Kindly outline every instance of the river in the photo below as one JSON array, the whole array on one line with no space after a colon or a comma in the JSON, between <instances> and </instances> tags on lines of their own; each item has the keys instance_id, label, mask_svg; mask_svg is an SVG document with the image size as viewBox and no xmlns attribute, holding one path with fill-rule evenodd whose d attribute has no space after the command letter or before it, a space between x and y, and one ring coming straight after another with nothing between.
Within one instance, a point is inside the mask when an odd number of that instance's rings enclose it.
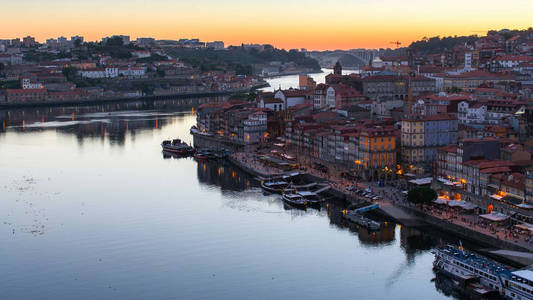
<instances>
[{"instance_id":1,"label":"river","mask_svg":"<svg viewBox=\"0 0 533 300\"><path fill-rule=\"evenodd\" d=\"M276 76L265 79L271 85L261 89L262 91L271 92L280 88L284 89L295 88L299 88L299 75L287 75L283 76ZM307 74L318 84L321 83L325 83L325 77L334 71L330 69L323 68L321 72ZM352 73L359 73L355 70L342 70L343 75L348 75Z\"/></svg>"},{"instance_id":2,"label":"river","mask_svg":"<svg viewBox=\"0 0 533 300\"><path fill-rule=\"evenodd\" d=\"M429 234L389 222L379 233L347 225L340 217L344 203L331 202L326 209L305 211L286 209L278 196L265 196L252 179L226 162L198 163L190 158L177 159L163 155L159 145L164 138L179 137L190 143L189 128L195 123L194 106L172 101L163 101L150 104L138 102L77 107L0 110L0 239L1 299L324 299L335 298L362 299L448 299L451 293L433 280L431 248L443 237L435 233Z\"/></svg>"}]
</instances>

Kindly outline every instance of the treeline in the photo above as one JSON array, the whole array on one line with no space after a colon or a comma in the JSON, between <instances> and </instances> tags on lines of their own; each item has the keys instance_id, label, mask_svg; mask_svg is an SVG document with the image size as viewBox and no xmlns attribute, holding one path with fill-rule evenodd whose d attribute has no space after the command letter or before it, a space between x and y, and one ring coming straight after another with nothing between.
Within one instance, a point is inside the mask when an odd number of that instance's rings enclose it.
<instances>
[{"instance_id":1,"label":"treeline","mask_svg":"<svg viewBox=\"0 0 533 300\"><path fill-rule=\"evenodd\" d=\"M453 36L443 37L437 36L429 38L425 37L418 41L412 42L408 48L416 53L426 54L433 53L439 53L447 49L451 49L459 45L472 44L481 37L475 35L471 35L469 36ZM486 35L500 35L506 40L517 35L521 35L525 33L533 34L533 28L529 28L524 30L510 30L506 29L498 30L489 30Z\"/></svg>"},{"instance_id":2,"label":"treeline","mask_svg":"<svg viewBox=\"0 0 533 300\"><path fill-rule=\"evenodd\" d=\"M306 56L305 54L295 50L287 51L283 49L277 49L267 44L264 50L260 51L253 48L247 49L243 47L230 47L226 50L202 49L177 48L168 51L171 56L176 57L185 62L203 71L216 70L233 70L239 74L248 75L253 74L253 65L266 65L274 61L283 63L292 62L301 67L316 70L320 69L318 62L314 59Z\"/></svg>"},{"instance_id":3,"label":"treeline","mask_svg":"<svg viewBox=\"0 0 533 300\"><path fill-rule=\"evenodd\" d=\"M429 38L425 37L421 40L410 43L412 44L407 48L415 53L423 54L440 53L447 49L452 49L457 46L462 45L469 44L473 44L479 37L476 35L469 36L456 36L442 37L442 38L438 36Z\"/></svg>"}]
</instances>

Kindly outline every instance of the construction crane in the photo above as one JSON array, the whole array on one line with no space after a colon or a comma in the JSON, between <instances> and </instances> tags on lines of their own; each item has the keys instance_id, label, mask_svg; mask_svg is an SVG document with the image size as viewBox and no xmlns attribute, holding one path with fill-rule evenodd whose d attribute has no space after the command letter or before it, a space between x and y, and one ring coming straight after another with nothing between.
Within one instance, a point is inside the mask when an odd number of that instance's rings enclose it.
<instances>
[{"instance_id":1,"label":"construction crane","mask_svg":"<svg viewBox=\"0 0 533 300\"><path fill-rule=\"evenodd\" d=\"M391 44L395 44L398 49L402 43L400 41L396 41L394 42L390 42Z\"/></svg>"}]
</instances>

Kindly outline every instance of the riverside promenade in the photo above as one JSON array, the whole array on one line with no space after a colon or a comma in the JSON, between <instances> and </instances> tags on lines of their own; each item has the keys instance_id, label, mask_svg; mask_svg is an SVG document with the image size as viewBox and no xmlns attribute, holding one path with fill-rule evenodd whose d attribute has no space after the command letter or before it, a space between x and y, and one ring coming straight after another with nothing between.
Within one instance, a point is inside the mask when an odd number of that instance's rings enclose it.
<instances>
[{"instance_id":1,"label":"riverside promenade","mask_svg":"<svg viewBox=\"0 0 533 300\"><path fill-rule=\"evenodd\" d=\"M430 225L444 231L448 232L466 240L470 240L485 246L516 251L533 252L533 239L528 232L517 230L507 226L500 226L492 225L482 219L477 215L464 213L458 209L454 209L433 205L427 205L419 207L405 201L401 195L400 190L393 186L379 187L373 183L372 187L381 198L379 203L382 210L396 215L393 211L401 211L400 215L410 215L415 220L421 224ZM387 209L387 207L395 207L395 209Z\"/></svg>"},{"instance_id":2,"label":"riverside promenade","mask_svg":"<svg viewBox=\"0 0 533 300\"><path fill-rule=\"evenodd\" d=\"M429 226L456 236L462 239L471 241L488 248L486 252L492 251L494 256L502 256L493 250L503 249L525 253L533 252L533 238L527 234L522 233L511 228L495 227L480 219L477 215L463 214L456 210L452 210L432 205L418 207L404 200L398 182L381 188L374 182L358 182L347 180L341 176L342 168L331 168L326 174L310 167L312 161L299 161L301 167L297 170L304 172L314 180L327 181L331 184L334 195L355 206L371 202L351 191L350 187L368 188L381 199L373 202L380 205L378 212L406 226L423 228ZM251 175L265 177L280 175L287 172L280 169L264 165L256 156L254 152L238 152L230 157L230 161ZM511 261L522 264L524 260L505 257Z\"/></svg>"}]
</instances>

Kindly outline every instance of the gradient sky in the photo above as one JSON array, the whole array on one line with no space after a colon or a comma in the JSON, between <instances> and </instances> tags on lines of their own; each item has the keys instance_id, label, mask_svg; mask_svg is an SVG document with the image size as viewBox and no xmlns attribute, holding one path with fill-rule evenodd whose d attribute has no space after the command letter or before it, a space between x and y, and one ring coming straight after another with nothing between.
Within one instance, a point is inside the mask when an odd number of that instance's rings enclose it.
<instances>
[{"instance_id":1,"label":"gradient sky","mask_svg":"<svg viewBox=\"0 0 533 300\"><path fill-rule=\"evenodd\" d=\"M197 37L204 41L223 40L227 45L244 43L269 43L281 48L333 49L395 47L389 42L398 40L406 45L412 41L427 36L484 34L488 29L523 29L533 26L533 0L448 0L444 1L428 0L284 0L112 0L2 0L2 15L0 19L0 38L11 38L31 35L42 41L49 37L82 35L88 40L95 40L111 34L126 34L133 38L147 36L162 39L192 38Z\"/></svg>"}]
</instances>

